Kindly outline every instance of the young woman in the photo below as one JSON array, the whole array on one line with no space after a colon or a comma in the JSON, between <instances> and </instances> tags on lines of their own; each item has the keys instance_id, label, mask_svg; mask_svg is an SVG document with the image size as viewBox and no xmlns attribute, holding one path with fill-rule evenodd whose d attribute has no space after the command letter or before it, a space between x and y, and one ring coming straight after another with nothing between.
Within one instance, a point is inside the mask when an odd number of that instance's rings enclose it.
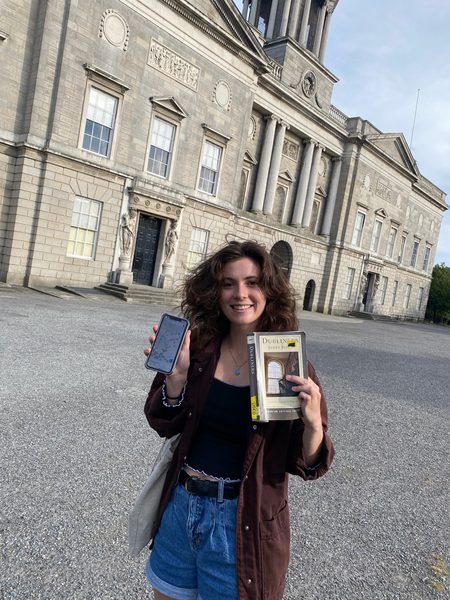
<instances>
[{"instance_id":1,"label":"young woman","mask_svg":"<svg viewBox=\"0 0 450 600\"><path fill-rule=\"evenodd\" d=\"M150 424L163 438L182 432L179 445L166 478L153 545L146 572L157 600L218 600L282 600L289 557L288 473L298 475L304 479L316 479L328 470L334 454L333 446L327 434L327 410L322 388L312 366L308 364L309 378L289 376L301 401L303 419L254 424L251 419L246 335L253 331L290 331L298 329L293 291L284 275L264 247L253 241L229 243L198 266L185 282L182 303L183 315L190 320L191 331L187 335L175 369L171 376L156 375L145 405L145 413Z\"/></svg>"}]
</instances>

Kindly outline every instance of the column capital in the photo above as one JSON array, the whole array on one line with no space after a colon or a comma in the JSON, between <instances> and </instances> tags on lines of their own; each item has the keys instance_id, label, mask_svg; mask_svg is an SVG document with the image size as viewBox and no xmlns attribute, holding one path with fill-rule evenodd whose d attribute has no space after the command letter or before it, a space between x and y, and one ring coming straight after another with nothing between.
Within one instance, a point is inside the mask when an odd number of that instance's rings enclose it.
<instances>
[{"instance_id":1,"label":"column capital","mask_svg":"<svg viewBox=\"0 0 450 600\"><path fill-rule=\"evenodd\" d=\"M285 121L281 119L278 122L279 126L280 124L281 126L286 128L286 130L288 130L290 129L290 125Z\"/></svg>"},{"instance_id":2,"label":"column capital","mask_svg":"<svg viewBox=\"0 0 450 600\"><path fill-rule=\"evenodd\" d=\"M273 114L268 114L263 117L263 120L267 121L272 120L274 120L278 122L280 120L279 117L278 117L272 113Z\"/></svg>"},{"instance_id":3,"label":"column capital","mask_svg":"<svg viewBox=\"0 0 450 600\"><path fill-rule=\"evenodd\" d=\"M301 143L306 146L306 145L310 144L312 145L316 145L318 142L312 138L303 138Z\"/></svg>"},{"instance_id":4,"label":"column capital","mask_svg":"<svg viewBox=\"0 0 450 600\"><path fill-rule=\"evenodd\" d=\"M338 162L342 161L342 156L333 156L331 159L332 162Z\"/></svg>"}]
</instances>

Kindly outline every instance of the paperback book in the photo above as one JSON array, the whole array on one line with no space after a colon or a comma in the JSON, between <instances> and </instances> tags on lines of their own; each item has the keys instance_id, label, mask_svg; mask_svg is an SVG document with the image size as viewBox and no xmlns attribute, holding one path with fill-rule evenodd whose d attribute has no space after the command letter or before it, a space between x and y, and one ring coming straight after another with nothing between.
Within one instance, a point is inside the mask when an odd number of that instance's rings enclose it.
<instances>
[{"instance_id":1,"label":"paperback book","mask_svg":"<svg viewBox=\"0 0 450 600\"><path fill-rule=\"evenodd\" d=\"M250 387L252 421L288 420L301 418L300 402L297 393L292 390L293 384L286 379L286 375L296 375L307 378L307 364L304 332L256 332L247 335L247 340L249 359Z\"/></svg>"}]
</instances>

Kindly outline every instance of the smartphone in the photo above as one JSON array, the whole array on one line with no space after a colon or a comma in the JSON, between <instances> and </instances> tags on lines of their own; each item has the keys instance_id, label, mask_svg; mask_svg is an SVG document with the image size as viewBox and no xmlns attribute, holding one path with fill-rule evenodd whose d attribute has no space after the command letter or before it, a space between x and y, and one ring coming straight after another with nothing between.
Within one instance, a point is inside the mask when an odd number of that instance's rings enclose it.
<instances>
[{"instance_id":1,"label":"smartphone","mask_svg":"<svg viewBox=\"0 0 450 600\"><path fill-rule=\"evenodd\" d=\"M189 327L189 322L185 319L165 312L161 317L154 343L152 345L151 352L145 362L146 368L170 375L174 368L186 334Z\"/></svg>"}]
</instances>

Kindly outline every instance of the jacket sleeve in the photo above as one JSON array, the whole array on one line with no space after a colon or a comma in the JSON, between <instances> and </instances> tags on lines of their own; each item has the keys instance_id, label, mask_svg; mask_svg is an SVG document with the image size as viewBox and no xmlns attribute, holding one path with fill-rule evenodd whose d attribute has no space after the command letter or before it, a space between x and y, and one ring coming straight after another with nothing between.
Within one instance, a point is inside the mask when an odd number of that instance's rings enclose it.
<instances>
[{"instance_id":1,"label":"jacket sleeve","mask_svg":"<svg viewBox=\"0 0 450 600\"><path fill-rule=\"evenodd\" d=\"M321 395L321 409L322 423L324 435L320 455L317 464L310 467L307 466L303 452L303 435L304 425L302 419L294 420L290 436L287 460L287 472L301 477L306 480L313 480L319 478L328 471L334 456L334 447L330 438L327 433L328 425L328 413L326 401L323 389L313 366L308 361L308 375L319 387Z\"/></svg>"},{"instance_id":2,"label":"jacket sleeve","mask_svg":"<svg viewBox=\"0 0 450 600\"><path fill-rule=\"evenodd\" d=\"M169 438L183 430L189 406L188 399L187 401L189 383L187 384L183 400L180 406L168 407L163 404L162 397L162 388L166 378L163 374L157 373L153 381L145 403L144 412L147 419L151 427L162 437Z\"/></svg>"}]
</instances>

